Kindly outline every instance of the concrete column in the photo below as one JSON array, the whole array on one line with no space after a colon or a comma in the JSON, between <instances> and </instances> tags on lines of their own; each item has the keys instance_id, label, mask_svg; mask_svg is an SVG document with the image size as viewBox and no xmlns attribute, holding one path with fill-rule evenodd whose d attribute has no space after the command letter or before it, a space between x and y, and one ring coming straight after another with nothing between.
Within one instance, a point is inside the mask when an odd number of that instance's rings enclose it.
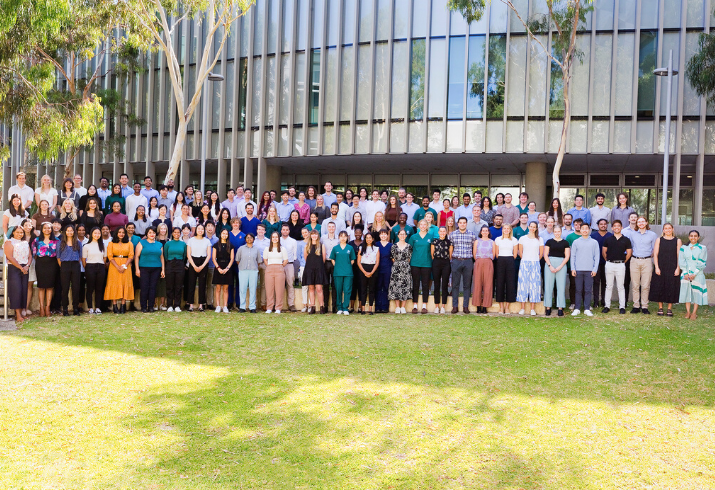
<instances>
[{"instance_id":1,"label":"concrete column","mask_svg":"<svg viewBox=\"0 0 715 490\"><path fill-rule=\"evenodd\" d=\"M231 188L235 189L239 185L240 181L240 164L241 160L237 158L230 158L230 184Z\"/></svg>"},{"instance_id":2,"label":"concrete column","mask_svg":"<svg viewBox=\"0 0 715 490\"><path fill-rule=\"evenodd\" d=\"M164 175L159 179L157 179L154 161L147 160L145 164L145 176L148 176L152 178L153 186L154 189L158 188L159 185L164 183ZM129 172L125 172L128 174L129 176Z\"/></svg>"},{"instance_id":3,"label":"concrete column","mask_svg":"<svg viewBox=\"0 0 715 490\"><path fill-rule=\"evenodd\" d=\"M244 176L243 180L244 188L253 190L253 176L254 160L247 156L244 160ZM258 176L259 180L260 178L261 161L265 168L265 159L261 157L258 157Z\"/></svg>"},{"instance_id":4,"label":"concrete column","mask_svg":"<svg viewBox=\"0 0 715 490\"><path fill-rule=\"evenodd\" d=\"M180 187L183 191L190 183L190 165L186 159L182 159L179 166L179 173Z\"/></svg>"},{"instance_id":5,"label":"concrete column","mask_svg":"<svg viewBox=\"0 0 715 490\"><path fill-rule=\"evenodd\" d=\"M544 162L529 162L526 164L525 187L526 191L529 195L529 200L535 202L537 211L542 211L547 209L547 198L546 194L547 178L547 164Z\"/></svg>"},{"instance_id":6,"label":"concrete column","mask_svg":"<svg viewBox=\"0 0 715 490\"><path fill-rule=\"evenodd\" d=\"M228 182L226 169L227 161L226 159L219 157L217 161L217 191L222 198L226 193L226 187Z\"/></svg>"},{"instance_id":7,"label":"concrete column","mask_svg":"<svg viewBox=\"0 0 715 490\"><path fill-rule=\"evenodd\" d=\"M273 189L278 192L280 191L282 172L281 167L276 165L268 165L264 158L260 157L258 160L257 179L257 187L255 195L260 196L264 191Z\"/></svg>"}]
</instances>

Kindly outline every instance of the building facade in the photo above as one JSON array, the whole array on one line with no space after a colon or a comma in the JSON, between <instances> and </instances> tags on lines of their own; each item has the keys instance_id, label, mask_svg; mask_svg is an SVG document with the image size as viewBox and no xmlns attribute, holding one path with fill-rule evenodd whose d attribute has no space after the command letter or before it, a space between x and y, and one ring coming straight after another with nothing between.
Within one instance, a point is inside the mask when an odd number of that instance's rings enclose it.
<instances>
[{"instance_id":1,"label":"building facade","mask_svg":"<svg viewBox=\"0 0 715 490\"><path fill-rule=\"evenodd\" d=\"M209 82L206 187L220 191L243 182L260 190L293 184L304 187L330 180L337 189L362 186L392 189L402 186L422 195L437 187L447 196L481 188L490 192L527 190L542 209L551 195L551 173L560 138L563 112L561 70L542 51L551 48L551 34L542 32L537 43L529 38L520 20L499 0L488 3L483 19L468 26L460 14L447 11L446 0L258 0L231 30L214 72L226 77L222 82ZM666 110L671 110L669 215L675 207L674 222L684 225L715 225L715 109L695 93L683 76L687 60L698 50L698 36L715 25L710 0L595 0L584 30L576 35L580 61L575 65L570 93L572 120L561 178L561 197L569 204L576 193L584 193L590 206L597 191L606 193L610 204L623 189L630 195L633 206L653 222L659 222ZM124 93L147 123L135 128L107 120L107 132L126 135L123 157L108 157L96 146L80 154L76 167L87 182L98 182L100 175L113 179L124 171L138 180L147 175L164 177L175 141L176 111L164 57L153 53L142 58L146 70L131 76ZM197 58L203 50L204 26L198 21L183 21L174 40L186 78L185 96L194 90ZM191 121L179 177L179 185L200 184L203 100ZM671 49L678 74L673 83L672 107L666 108L666 79L652 75L655 68L666 65ZM544 0L514 0L519 10L533 16L547 13ZM53 172L60 178L63 169L36 162L38 174ZM6 166L4 186L11 186L14 157ZM102 87L117 87L116 77L110 74L100 79ZM107 69L114 60L104 59Z\"/></svg>"}]
</instances>

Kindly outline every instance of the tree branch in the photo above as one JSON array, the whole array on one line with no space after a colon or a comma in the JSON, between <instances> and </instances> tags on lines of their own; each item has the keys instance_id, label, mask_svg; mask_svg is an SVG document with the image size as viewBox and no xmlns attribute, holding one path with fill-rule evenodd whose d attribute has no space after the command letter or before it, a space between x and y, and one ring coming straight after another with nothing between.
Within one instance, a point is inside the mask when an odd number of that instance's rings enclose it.
<instances>
[{"instance_id":1,"label":"tree branch","mask_svg":"<svg viewBox=\"0 0 715 490\"><path fill-rule=\"evenodd\" d=\"M513 4L511 0L500 0L504 3L513 11L526 30L529 36L540 45L543 51L550 60L555 63L563 70L563 66L562 62L552 55L551 53L535 35L531 30L528 25L523 19L516 8Z\"/></svg>"}]
</instances>

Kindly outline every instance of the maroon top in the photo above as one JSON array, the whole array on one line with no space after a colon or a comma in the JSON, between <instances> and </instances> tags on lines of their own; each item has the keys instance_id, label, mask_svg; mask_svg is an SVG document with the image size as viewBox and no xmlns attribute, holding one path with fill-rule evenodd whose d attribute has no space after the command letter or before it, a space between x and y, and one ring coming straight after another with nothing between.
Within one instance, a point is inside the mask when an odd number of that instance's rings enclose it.
<instances>
[{"instance_id":1,"label":"maroon top","mask_svg":"<svg viewBox=\"0 0 715 490\"><path fill-rule=\"evenodd\" d=\"M128 218L125 214L112 212L112 213L107 214L104 220L104 224L109 226L111 231L114 232L114 230L120 227L128 225Z\"/></svg>"}]
</instances>

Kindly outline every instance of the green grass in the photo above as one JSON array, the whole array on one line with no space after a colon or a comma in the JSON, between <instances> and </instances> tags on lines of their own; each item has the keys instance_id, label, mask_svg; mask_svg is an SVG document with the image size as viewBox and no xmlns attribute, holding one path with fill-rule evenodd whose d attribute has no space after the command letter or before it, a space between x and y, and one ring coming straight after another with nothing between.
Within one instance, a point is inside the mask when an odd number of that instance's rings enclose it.
<instances>
[{"instance_id":1,"label":"green grass","mask_svg":"<svg viewBox=\"0 0 715 490\"><path fill-rule=\"evenodd\" d=\"M589 319L411 316L352 316L167 314L90 317L28 321L20 331L0 334L0 488L296 489L471 488L498 489L715 488L715 318L704 309L697 323L685 320L681 317L598 315Z\"/></svg>"}]
</instances>

